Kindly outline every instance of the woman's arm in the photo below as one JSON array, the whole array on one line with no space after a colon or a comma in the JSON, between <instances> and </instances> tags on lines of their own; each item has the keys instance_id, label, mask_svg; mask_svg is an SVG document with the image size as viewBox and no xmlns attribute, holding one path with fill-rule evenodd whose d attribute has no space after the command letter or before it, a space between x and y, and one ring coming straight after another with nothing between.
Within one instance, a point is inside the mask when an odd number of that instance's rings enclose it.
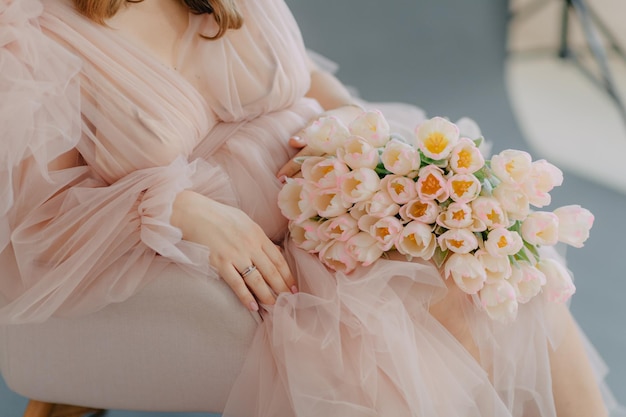
<instances>
[{"instance_id":1,"label":"woman's arm","mask_svg":"<svg viewBox=\"0 0 626 417\"><path fill-rule=\"evenodd\" d=\"M311 84L306 96L317 100L325 111L325 115L331 115L340 118L346 125L363 112L362 107L357 103L343 83L332 74L321 69L309 58L308 60L311 77ZM296 156L297 157L314 155L301 139L301 131L291 137L289 142L294 148L301 149ZM279 170L276 175L279 178L292 177L300 171L300 165L292 159Z\"/></svg>"},{"instance_id":2,"label":"woman's arm","mask_svg":"<svg viewBox=\"0 0 626 417\"><path fill-rule=\"evenodd\" d=\"M330 110L345 106L352 106L356 103L345 85L332 74L319 68L309 57L308 60L308 65L311 76L311 81L309 90L305 96L316 99L320 104L324 110Z\"/></svg>"},{"instance_id":3,"label":"woman's arm","mask_svg":"<svg viewBox=\"0 0 626 417\"><path fill-rule=\"evenodd\" d=\"M559 323L565 327L565 335L555 351L549 346L553 390L557 415L561 417L587 416L602 417L608 415L603 403L601 395L578 330L566 305L559 306L558 317Z\"/></svg>"},{"instance_id":4,"label":"woman's arm","mask_svg":"<svg viewBox=\"0 0 626 417\"><path fill-rule=\"evenodd\" d=\"M177 195L172 208L171 224L182 231L183 239L209 247L211 265L216 269L221 277L232 289L244 305L252 311L257 311L259 307L256 300L268 305L274 305L276 294L283 292L297 293L296 283L281 252L258 225L242 211L234 207L222 204L196 192L189 190L184 190ZM251 265L256 266L256 270L242 278L241 272Z\"/></svg>"},{"instance_id":5,"label":"woman's arm","mask_svg":"<svg viewBox=\"0 0 626 417\"><path fill-rule=\"evenodd\" d=\"M270 305L274 304L276 294L283 292L297 292L296 283L283 256L278 248L265 234L261 228L244 213L236 208L222 204L191 190L184 190L177 194L172 207L171 224L182 231L183 239L209 247L210 262L225 282L229 284L244 305L252 311L260 309L256 301ZM72 149L49 163L48 167L50 171L60 171L84 164L80 154L76 149ZM243 279L241 274L249 265L255 265L258 269Z\"/></svg>"}]
</instances>

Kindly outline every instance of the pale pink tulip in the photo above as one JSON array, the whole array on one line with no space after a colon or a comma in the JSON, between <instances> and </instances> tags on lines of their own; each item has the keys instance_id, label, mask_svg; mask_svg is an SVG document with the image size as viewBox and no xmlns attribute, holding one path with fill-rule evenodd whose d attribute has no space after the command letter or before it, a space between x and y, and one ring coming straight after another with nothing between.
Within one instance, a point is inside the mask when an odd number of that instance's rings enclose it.
<instances>
[{"instance_id":1,"label":"pale pink tulip","mask_svg":"<svg viewBox=\"0 0 626 417\"><path fill-rule=\"evenodd\" d=\"M369 228L369 232L377 241L379 246L383 251L387 251L391 249L396 241L398 236L403 231L403 225L397 218L390 216L386 217L380 218Z\"/></svg>"},{"instance_id":2,"label":"pale pink tulip","mask_svg":"<svg viewBox=\"0 0 626 417\"><path fill-rule=\"evenodd\" d=\"M459 128L460 134L461 136L466 137L472 139L478 139L483 135L479 126L473 119L467 117L463 117L455 121L455 125Z\"/></svg>"},{"instance_id":3,"label":"pale pink tulip","mask_svg":"<svg viewBox=\"0 0 626 417\"><path fill-rule=\"evenodd\" d=\"M337 189L341 178L350 172L350 170L346 164L337 158L331 157L326 158L322 157L306 158L302 165L301 170L304 178L312 183L317 187L323 189Z\"/></svg>"},{"instance_id":4,"label":"pale pink tulip","mask_svg":"<svg viewBox=\"0 0 626 417\"><path fill-rule=\"evenodd\" d=\"M449 178L447 187L450 192L450 198L456 202L463 203L468 203L477 198L481 190L481 185L478 179L473 174L456 174Z\"/></svg>"},{"instance_id":5,"label":"pale pink tulip","mask_svg":"<svg viewBox=\"0 0 626 417\"><path fill-rule=\"evenodd\" d=\"M377 149L360 136L350 136L337 150L337 155L339 159L346 163L351 169L366 168L374 169L378 165L380 157Z\"/></svg>"},{"instance_id":6,"label":"pale pink tulip","mask_svg":"<svg viewBox=\"0 0 626 417\"><path fill-rule=\"evenodd\" d=\"M368 214L366 210L366 202L355 203L349 210L349 213L354 219L358 221L361 217Z\"/></svg>"},{"instance_id":7,"label":"pale pink tulip","mask_svg":"<svg viewBox=\"0 0 626 417\"><path fill-rule=\"evenodd\" d=\"M381 218L367 214L364 215L363 215L357 219L357 224L360 230L365 232L370 233L371 230L373 225Z\"/></svg>"},{"instance_id":8,"label":"pale pink tulip","mask_svg":"<svg viewBox=\"0 0 626 417\"><path fill-rule=\"evenodd\" d=\"M452 150L456 145L459 139L459 131L458 127L446 119L439 117L435 117L420 124L416 129L416 145L422 151L425 156L434 160L441 160L447 158Z\"/></svg>"},{"instance_id":9,"label":"pale pink tulip","mask_svg":"<svg viewBox=\"0 0 626 417\"><path fill-rule=\"evenodd\" d=\"M314 179L313 176L312 169L319 163L324 162L329 158L322 156L306 156L303 160L300 167L300 171L304 179L311 182L319 182L320 178L317 176L321 175L319 173L315 173L316 177Z\"/></svg>"},{"instance_id":10,"label":"pale pink tulip","mask_svg":"<svg viewBox=\"0 0 626 417\"><path fill-rule=\"evenodd\" d=\"M310 191L305 180L298 178L288 178L280 191L278 195L278 205L284 217L292 221L300 222L317 214L315 208L308 197Z\"/></svg>"},{"instance_id":11,"label":"pale pink tulip","mask_svg":"<svg viewBox=\"0 0 626 417\"><path fill-rule=\"evenodd\" d=\"M390 128L388 122L379 110L371 110L363 113L351 122L349 126L349 130L352 135L359 136L363 138L375 148L382 147L390 140Z\"/></svg>"},{"instance_id":12,"label":"pale pink tulip","mask_svg":"<svg viewBox=\"0 0 626 417\"><path fill-rule=\"evenodd\" d=\"M528 217L522 222L521 231L522 237L529 243L535 245L540 245L551 246L556 244L559 239L559 218L553 212L546 212L539 211L529 214Z\"/></svg>"},{"instance_id":13,"label":"pale pink tulip","mask_svg":"<svg viewBox=\"0 0 626 417\"><path fill-rule=\"evenodd\" d=\"M442 250L449 250L455 253L465 254L470 252L478 247L478 241L474 233L467 229L449 229L438 237L438 243Z\"/></svg>"},{"instance_id":14,"label":"pale pink tulip","mask_svg":"<svg viewBox=\"0 0 626 417\"><path fill-rule=\"evenodd\" d=\"M480 128L476 122L472 118L463 117L455 122L459 129L461 136L474 140L482 138L482 133ZM491 154L491 143L490 143L483 139L478 146L478 148L484 159Z\"/></svg>"},{"instance_id":15,"label":"pale pink tulip","mask_svg":"<svg viewBox=\"0 0 626 417\"><path fill-rule=\"evenodd\" d=\"M452 171L458 174L471 174L477 171L483 167L485 163L484 158L478 148L473 141L467 138L461 138L456 146L452 149L449 164Z\"/></svg>"},{"instance_id":16,"label":"pale pink tulip","mask_svg":"<svg viewBox=\"0 0 626 417\"><path fill-rule=\"evenodd\" d=\"M412 171L419 169L420 163L420 157L417 149L410 145L397 140L392 140L387 143L382 152L380 158L385 168L389 171L394 174L403 176L408 174Z\"/></svg>"},{"instance_id":17,"label":"pale pink tulip","mask_svg":"<svg viewBox=\"0 0 626 417\"><path fill-rule=\"evenodd\" d=\"M507 279L511 276L512 270L511 264L508 257L504 256L494 256L485 250L480 249L475 252L474 256L481 262L485 270L487 278L487 282L493 282L502 279Z\"/></svg>"},{"instance_id":18,"label":"pale pink tulip","mask_svg":"<svg viewBox=\"0 0 626 417\"><path fill-rule=\"evenodd\" d=\"M470 228L474 223L474 219L472 216L472 212L471 207L467 204L453 202L446 207L445 211L441 212L437 218L437 224L448 229L457 229Z\"/></svg>"},{"instance_id":19,"label":"pale pink tulip","mask_svg":"<svg viewBox=\"0 0 626 417\"><path fill-rule=\"evenodd\" d=\"M526 261L518 261L517 266L513 267L511 276L509 281L516 290L517 300L521 305L529 301L541 292L542 288L546 283L546 278L544 273Z\"/></svg>"},{"instance_id":20,"label":"pale pink tulip","mask_svg":"<svg viewBox=\"0 0 626 417\"><path fill-rule=\"evenodd\" d=\"M358 264L357 260L353 257L351 255L347 248L346 242L337 241L331 240L324 245L318 255L323 264L327 266L328 268L348 274L356 268Z\"/></svg>"},{"instance_id":21,"label":"pale pink tulip","mask_svg":"<svg viewBox=\"0 0 626 417\"><path fill-rule=\"evenodd\" d=\"M492 256L499 257L504 257L516 254L518 252L523 248L523 241L521 237L517 232L511 231L503 227L493 229L488 233L487 240L484 241L485 248Z\"/></svg>"},{"instance_id":22,"label":"pale pink tulip","mask_svg":"<svg viewBox=\"0 0 626 417\"><path fill-rule=\"evenodd\" d=\"M413 221L405 225L403 229L398 236L396 243L396 247L399 253L410 256L421 258L428 261L433 255L437 245L436 236L433 232L433 228L423 223L417 221Z\"/></svg>"},{"instance_id":23,"label":"pale pink tulip","mask_svg":"<svg viewBox=\"0 0 626 417\"><path fill-rule=\"evenodd\" d=\"M415 186L415 182L411 179L403 176L395 175L386 175L381 181L380 186L390 197L394 202L401 205L417 198L417 190Z\"/></svg>"},{"instance_id":24,"label":"pale pink tulip","mask_svg":"<svg viewBox=\"0 0 626 417\"><path fill-rule=\"evenodd\" d=\"M517 317L518 305L515 289L507 280L499 280L492 283L486 283L479 293L481 305L491 319L504 323L509 323Z\"/></svg>"},{"instance_id":25,"label":"pale pink tulip","mask_svg":"<svg viewBox=\"0 0 626 417\"><path fill-rule=\"evenodd\" d=\"M545 160L539 160L532 163L530 173L523 186L525 192L528 197L530 204L536 207L543 207L549 205L551 201L550 191L556 186L560 186L563 181L563 176L562 171Z\"/></svg>"},{"instance_id":26,"label":"pale pink tulip","mask_svg":"<svg viewBox=\"0 0 626 417\"><path fill-rule=\"evenodd\" d=\"M530 211L530 206L528 198L521 188L520 186L505 184L507 183L501 183L494 189L492 194L498 201L510 220L522 220L526 218Z\"/></svg>"},{"instance_id":27,"label":"pale pink tulip","mask_svg":"<svg viewBox=\"0 0 626 417\"><path fill-rule=\"evenodd\" d=\"M393 201L387 192L383 190L379 190L372 196L370 200L357 203L355 206L363 205L366 212L370 215L378 217L395 216L400 211L400 206Z\"/></svg>"},{"instance_id":28,"label":"pale pink tulip","mask_svg":"<svg viewBox=\"0 0 626 417\"><path fill-rule=\"evenodd\" d=\"M418 199L414 199L401 206L399 213L404 221L416 220L426 224L430 224L435 222L441 210L440 206L433 201L423 201Z\"/></svg>"},{"instance_id":29,"label":"pale pink tulip","mask_svg":"<svg viewBox=\"0 0 626 417\"><path fill-rule=\"evenodd\" d=\"M331 240L346 241L359 232L357 222L353 217L346 213L328 220L323 223L320 227L319 232L326 240Z\"/></svg>"},{"instance_id":30,"label":"pale pink tulip","mask_svg":"<svg viewBox=\"0 0 626 417\"><path fill-rule=\"evenodd\" d=\"M436 199L441 202L447 200L450 194L447 181L442 170L434 165L428 165L420 169L416 185L418 194L421 200L427 201Z\"/></svg>"},{"instance_id":31,"label":"pale pink tulip","mask_svg":"<svg viewBox=\"0 0 626 417\"><path fill-rule=\"evenodd\" d=\"M474 217L481 221L487 228L508 227L509 223L506 213L496 198L483 196L479 196L470 203Z\"/></svg>"},{"instance_id":32,"label":"pale pink tulip","mask_svg":"<svg viewBox=\"0 0 626 417\"><path fill-rule=\"evenodd\" d=\"M444 271L445 277L452 277L456 285L464 292L468 294L475 294L482 289L485 283L486 279L485 271L481 263L471 254L464 254L454 253L445 262Z\"/></svg>"},{"instance_id":33,"label":"pale pink tulip","mask_svg":"<svg viewBox=\"0 0 626 417\"><path fill-rule=\"evenodd\" d=\"M537 268L546 276L546 283L544 287L544 291L549 301L561 303L566 301L575 293L576 289L571 276L567 269L560 263L555 260L548 258L542 260L537 264Z\"/></svg>"},{"instance_id":34,"label":"pale pink tulip","mask_svg":"<svg viewBox=\"0 0 626 417\"><path fill-rule=\"evenodd\" d=\"M368 266L381 257L384 251L379 246L377 241L373 236L366 232L359 232L359 233L350 238L346 244L346 250L350 255L364 266Z\"/></svg>"},{"instance_id":35,"label":"pale pink tulip","mask_svg":"<svg viewBox=\"0 0 626 417\"><path fill-rule=\"evenodd\" d=\"M333 116L322 116L307 126L303 132L302 137L313 150L327 154L334 154L339 146L350 136L350 132L341 120Z\"/></svg>"},{"instance_id":36,"label":"pale pink tulip","mask_svg":"<svg viewBox=\"0 0 626 417\"><path fill-rule=\"evenodd\" d=\"M509 149L501 152L491 158L491 168L498 179L507 184L523 184L530 174L532 161L531 156L526 152L518 150Z\"/></svg>"},{"instance_id":37,"label":"pale pink tulip","mask_svg":"<svg viewBox=\"0 0 626 417\"><path fill-rule=\"evenodd\" d=\"M378 174L370 168L358 168L342 176L339 180L340 189L344 200L351 203L355 203L368 200L380 189L380 180Z\"/></svg>"},{"instance_id":38,"label":"pale pink tulip","mask_svg":"<svg viewBox=\"0 0 626 417\"><path fill-rule=\"evenodd\" d=\"M335 217L346 213L352 204L345 201L338 190L332 190L330 189L326 190L322 189L315 192L312 198L313 206L320 217L329 218Z\"/></svg>"},{"instance_id":39,"label":"pale pink tulip","mask_svg":"<svg viewBox=\"0 0 626 417\"><path fill-rule=\"evenodd\" d=\"M322 221L318 220L307 219L301 222L290 222L288 227L290 232L291 237L298 247L310 253L318 253L322 247L328 240L322 236L319 230L322 223Z\"/></svg>"},{"instance_id":40,"label":"pale pink tulip","mask_svg":"<svg viewBox=\"0 0 626 417\"><path fill-rule=\"evenodd\" d=\"M594 216L589 210L585 209L578 205L571 205L558 208L553 213L559 218L559 241L570 245L579 248L584 246L584 242L588 239L590 230L593 225L594 220Z\"/></svg>"}]
</instances>

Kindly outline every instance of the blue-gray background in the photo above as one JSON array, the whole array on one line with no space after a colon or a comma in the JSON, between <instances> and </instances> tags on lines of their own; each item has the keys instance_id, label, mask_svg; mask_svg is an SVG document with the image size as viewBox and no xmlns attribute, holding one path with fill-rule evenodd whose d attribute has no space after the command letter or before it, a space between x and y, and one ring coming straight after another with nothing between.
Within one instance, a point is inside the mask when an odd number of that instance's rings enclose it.
<instances>
[{"instance_id":1,"label":"blue-gray background","mask_svg":"<svg viewBox=\"0 0 626 417\"><path fill-rule=\"evenodd\" d=\"M344 82L357 88L363 98L372 101L397 101L415 104L425 109L429 115L447 116L454 120L466 115L477 121L496 152L506 148L530 150L519 129L509 103L504 81L508 4L502 0L389 0L287 0L302 29L307 46L341 64L337 76ZM579 323L610 367L608 381L620 403L626 403L626 362L621 358L626 351L626 301L626 275L620 258L626 248L626 195L617 193L566 170L564 184L553 192L553 206L577 203L589 208L597 217L592 233L584 249L571 249L568 253L569 264L575 275L578 291L572 302L572 310ZM0 417L21 415L26 400L10 392L0 382ZM115 411L110 413L111 417L172 416L179 414L148 413ZM180 414L180 416L207 416L207 414Z\"/></svg>"}]
</instances>

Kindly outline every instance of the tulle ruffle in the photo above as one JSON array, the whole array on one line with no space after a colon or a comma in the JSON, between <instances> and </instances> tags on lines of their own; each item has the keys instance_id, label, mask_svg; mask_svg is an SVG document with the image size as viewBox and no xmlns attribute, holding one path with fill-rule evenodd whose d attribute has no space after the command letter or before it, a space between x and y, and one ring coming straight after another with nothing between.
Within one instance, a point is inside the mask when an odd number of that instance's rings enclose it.
<instances>
[{"instance_id":1,"label":"tulle ruffle","mask_svg":"<svg viewBox=\"0 0 626 417\"><path fill-rule=\"evenodd\" d=\"M41 176L48 178L47 166L49 162L75 146L80 136L79 85L76 76L80 68L80 60L41 33L37 20L43 9L41 2L37 0L1 0L0 5L0 61L2 69L0 73L0 125L3 129L2 136L2 155L0 159L0 252L9 243L9 211L14 204L16 179L12 171L25 159L32 158Z\"/></svg>"},{"instance_id":2,"label":"tulle ruffle","mask_svg":"<svg viewBox=\"0 0 626 417\"><path fill-rule=\"evenodd\" d=\"M450 291L436 268L431 263L381 259L368 268L360 268L349 275L329 271L313 256L288 243L286 248L292 268L296 271L302 293L280 296L275 306L268 308L262 328L257 335L247 362L233 389L224 417L291 415L300 417L326 415L357 416L477 416L490 417L521 416L533 409L537 416L555 416L550 382L545 323L551 315L544 309L545 300L537 300L534 306L526 306L515 326L505 326L484 319L484 313L475 309L469 297L460 297L459 302L468 334L477 346L479 354L475 358L428 310Z\"/></svg>"},{"instance_id":3,"label":"tulle ruffle","mask_svg":"<svg viewBox=\"0 0 626 417\"><path fill-rule=\"evenodd\" d=\"M35 0L4 1L0 3L0 50L2 99L0 103L0 123L3 127L0 169L0 263L4 272L0 292L7 302L0 310L0 323L17 323L42 321L53 315L76 315L97 310L110 303L122 301L134 294L168 263L177 263L189 273L204 277L215 276L208 263L208 248L182 240L181 232L169 223L174 198L181 190L203 184L202 191L222 201L234 201L223 185L227 180L221 169L202 160L190 164L181 154L170 163L137 169L111 182L91 166L81 165L79 160L71 167L49 170L49 163L80 144L81 139L99 137L81 118L84 114L81 104L89 103L81 95L81 88L90 81L80 74L82 61L41 28L42 2ZM85 156L94 158L87 146Z\"/></svg>"},{"instance_id":4,"label":"tulle ruffle","mask_svg":"<svg viewBox=\"0 0 626 417\"><path fill-rule=\"evenodd\" d=\"M69 315L95 311L109 303L122 301L131 296L150 280L152 276L166 265L166 259L194 269L196 273L205 276L209 273L208 248L181 240L180 231L168 223L174 196L190 183L194 170L185 161L177 160L169 166L139 170L110 186L87 178L44 202L35 210L31 210L13 230L10 249L1 259L9 265L11 254L21 278L18 282L12 273L3 284L3 293L12 301L0 311L3 320L12 322L41 321L53 315ZM22 207L22 199L18 199L18 207Z\"/></svg>"}]
</instances>

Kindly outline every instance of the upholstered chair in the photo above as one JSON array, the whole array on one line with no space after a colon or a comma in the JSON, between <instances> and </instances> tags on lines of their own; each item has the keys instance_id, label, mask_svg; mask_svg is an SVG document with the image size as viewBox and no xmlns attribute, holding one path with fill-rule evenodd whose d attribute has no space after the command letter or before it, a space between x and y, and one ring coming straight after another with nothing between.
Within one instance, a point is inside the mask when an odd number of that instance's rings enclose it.
<instances>
[{"instance_id":1,"label":"upholstered chair","mask_svg":"<svg viewBox=\"0 0 626 417\"><path fill-rule=\"evenodd\" d=\"M61 417L60 412L75 413L81 411L67 407L59 407L52 404L70 404L91 409L115 409L172 412L219 412L223 409L230 387L240 368L260 316L252 314L239 303L231 289L222 281L182 279L173 266L137 294L124 302L113 304L95 313L76 318L54 318L39 324L0 326L0 369L9 389L32 400L25 411L27 417Z\"/></svg>"}]
</instances>

